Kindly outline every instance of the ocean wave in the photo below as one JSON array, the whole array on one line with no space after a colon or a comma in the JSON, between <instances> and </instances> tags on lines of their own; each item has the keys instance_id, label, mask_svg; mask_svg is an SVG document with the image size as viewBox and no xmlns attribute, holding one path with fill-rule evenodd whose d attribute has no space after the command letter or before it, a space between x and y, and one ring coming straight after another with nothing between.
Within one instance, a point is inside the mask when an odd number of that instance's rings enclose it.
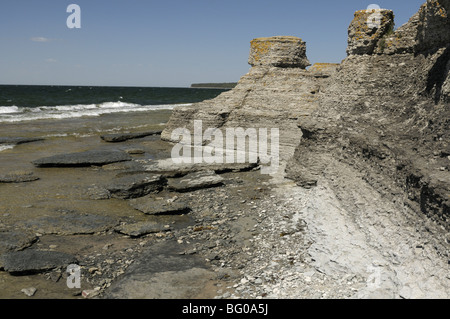
<instances>
[{"instance_id":1,"label":"ocean wave","mask_svg":"<svg viewBox=\"0 0 450 319\"><path fill-rule=\"evenodd\" d=\"M119 102L107 102L99 104L84 104L72 105L50 106L44 106L32 108L12 106L10 107L0 106L0 122L17 122L48 119L63 119L85 117L95 117L105 114L135 112L142 112L156 110L171 110L179 106L187 106L192 104L148 105L142 105L117 101Z\"/></svg>"},{"instance_id":2,"label":"ocean wave","mask_svg":"<svg viewBox=\"0 0 450 319\"><path fill-rule=\"evenodd\" d=\"M13 149L15 146L16 145L8 144L0 144L0 152L10 149Z\"/></svg>"},{"instance_id":3,"label":"ocean wave","mask_svg":"<svg viewBox=\"0 0 450 319\"><path fill-rule=\"evenodd\" d=\"M19 107L15 106L0 106L0 114L9 114L16 113L20 112L20 111Z\"/></svg>"}]
</instances>

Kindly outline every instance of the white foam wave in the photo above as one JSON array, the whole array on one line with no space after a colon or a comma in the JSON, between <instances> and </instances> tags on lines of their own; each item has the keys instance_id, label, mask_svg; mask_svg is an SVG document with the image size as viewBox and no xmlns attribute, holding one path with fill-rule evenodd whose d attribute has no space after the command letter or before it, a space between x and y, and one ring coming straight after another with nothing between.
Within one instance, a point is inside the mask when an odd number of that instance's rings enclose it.
<instances>
[{"instance_id":1,"label":"white foam wave","mask_svg":"<svg viewBox=\"0 0 450 319\"><path fill-rule=\"evenodd\" d=\"M0 106L0 114L7 114L16 113L20 112L20 111L19 107L15 106Z\"/></svg>"},{"instance_id":2,"label":"white foam wave","mask_svg":"<svg viewBox=\"0 0 450 319\"><path fill-rule=\"evenodd\" d=\"M44 106L35 108L21 107L0 107L0 122L16 122L37 120L50 119L63 119L85 117L85 116L94 117L106 114L126 112L142 112L156 110L171 110L179 106L188 106L192 104L149 105L144 105L122 102L107 102L100 104L84 104L72 105L50 106Z\"/></svg>"},{"instance_id":3,"label":"white foam wave","mask_svg":"<svg viewBox=\"0 0 450 319\"><path fill-rule=\"evenodd\" d=\"M14 148L15 146L16 145L8 144L0 144L0 152L10 149Z\"/></svg>"}]
</instances>

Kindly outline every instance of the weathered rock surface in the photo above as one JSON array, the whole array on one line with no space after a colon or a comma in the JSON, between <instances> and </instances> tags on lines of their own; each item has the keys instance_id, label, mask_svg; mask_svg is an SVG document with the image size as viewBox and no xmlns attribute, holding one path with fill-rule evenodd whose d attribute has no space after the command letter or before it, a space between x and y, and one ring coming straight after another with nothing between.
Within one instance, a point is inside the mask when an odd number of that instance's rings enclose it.
<instances>
[{"instance_id":1,"label":"weathered rock surface","mask_svg":"<svg viewBox=\"0 0 450 319\"><path fill-rule=\"evenodd\" d=\"M186 163L178 164L174 163L172 159L162 159L164 160L149 161L145 161L141 164L146 172L154 173L163 175L167 177L176 177L183 176L189 173L192 173L200 171L209 170L215 171L218 174L229 172L239 172L246 171L254 169L258 167L258 163L226 163L220 164L198 163L184 164Z\"/></svg>"},{"instance_id":2,"label":"weathered rock surface","mask_svg":"<svg viewBox=\"0 0 450 319\"><path fill-rule=\"evenodd\" d=\"M280 146L283 160L288 160L286 175L300 186L281 188L278 193L284 200L267 199L268 210L255 214L262 219L253 229L256 238L248 238L249 250L243 258L249 259L242 269L243 280L234 285L238 297L298 298L331 298L336 295L357 298L448 298L450 289L448 271L450 167L448 151L450 110L449 106L450 70L449 37L450 1L428 0L408 23L396 30L392 29L392 11L382 9L380 28L369 28L367 20L373 12L357 12L349 30L349 55L340 65L321 72L319 65L307 71L296 68L270 67L256 64L234 89L213 100L175 110L161 138L176 142L178 137L170 135L174 128L184 127L193 132L193 121L201 119L204 127L224 128L231 127L280 127ZM208 259L217 262L226 249L216 249ZM200 231L214 229L206 225L195 229ZM230 260L225 258L219 267L224 267Z\"/></svg>"},{"instance_id":3,"label":"weathered rock surface","mask_svg":"<svg viewBox=\"0 0 450 319\"><path fill-rule=\"evenodd\" d=\"M355 12L354 20L351 23L348 32L348 42L347 55L361 55L374 53L375 49L380 46L381 47L386 45L381 41L384 36L393 32L394 28L394 14L392 10L378 9L371 10L363 10Z\"/></svg>"},{"instance_id":4,"label":"weathered rock surface","mask_svg":"<svg viewBox=\"0 0 450 319\"><path fill-rule=\"evenodd\" d=\"M82 167L95 165L100 166L117 162L131 161L131 157L126 153L121 151L109 150L92 150L90 151L82 152L78 153L64 154L52 156L33 161L33 164L38 167Z\"/></svg>"},{"instance_id":5,"label":"weathered rock surface","mask_svg":"<svg viewBox=\"0 0 450 319\"><path fill-rule=\"evenodd\" d=\"M11 251L19 251L31 246L35 242L39 239L34 233L14 230L12 231L0 231L0 255L6 252Z\"/></svg>"},{"instance_id":6,"label":"weathered rock surface","mask_svg":"<svg viewBox=\"0 0 450 319\"><path fill-rule=\"evenodd\" d=\"M77 262L77 259L73 256L65 253L52 251L40 251L29 249L17 252L12 252L4 254L0 257L0 264L5 271L15 275L22 275L42 272L61 267L66 267Z\"/></svg>"},{"instance_id":7,"label":"weathered rock surface","mask_svg":"<svg viewBox=\"0 0 450 319\"><path fill-rule=\"evenodd\" d=\"M30 182L34 181L39 180L39 177L35 176L33 172L21 171L14 171L16 172L7 173L9 174L0 175L0 183L19 183Z\"/></svg>"},{"instance_id":8,"label":"weathered rock surface","mask_svg":"<svg viewBox=\"0 0 450 319\"><path fill-rule=\"evenodd\" d=\"M146 173L138 173L134 174L124 175L115 179L112 185L107 186L107 189L110 193L112 197L123 199L136 198L145 196L151 193L160 191L164 186L166 182L162 175Z\"/></svg>"},{"instance_id":9,"label":"weathered rock surface","mask_svg":"<svg viewBox=\"0 0 450 319\"><path fill-rule=\"evenodd\" d=\"M103 297L107 299L194 299L202 293L207 282L215 277L214 273L208 269L204 262L199 258L193 256L179 255L183 248L175 241L165 241L167 242L158 243L144 251L139 261L136 262L127 269L126 273L122 276L107 289Z\"/></svg>"},{"instance_id":10,"label":"weathered rock surface","mask_svg":"<svg viewBox=\"0 0 450 319\"><path fill-rule=\"evenodd\" d=\"M217 187L223 185L224 179L213 171L200 171L202 172L191 173L181 178L173 179L169 179L168 184L168 188L175 191L180 192L185 192L194 191L199 189Z\"/></svg>"},{"instance_id":11,"label":"weathered rock surface","mask_svg":"<svg viewBox=\"0 0 450 319\"><path fill-rule=\"evenodd\" d=\"M158 199L151 195L144 197L130 200L129 203L132 207L148 215L169 215L182 214L189 213L190 209L187 203L181 200L173 199Z\"/></svg>"},{"instance_id":12,"label":"weathered rock surface","mask_svg":"<svg viewBox=\"0 0 450 319\"><path fill-rule=\"evenodd\" d=\"M119 162L118 162L105 165L102 166L102 169L108 171L123 171L134 172L145 171L145 170L142 164L134 160L129 161Z\"/></svg>"},{"instance_id":13,"label":"weathered rock surface","mask_svg":"<svg viewBox=\"0 0 450 319\"><path fill-rule=\"evenodd\" d=\"M87 195L90 199L95 200L104 200L109 199L111 198L111 194L110 191L103 187L95 186L93 186L87 190Z\"/></svg>"},{"instance_id":14,"label":"weathered rock surface","mask_svg":"<svg viewBox=\"0 0 450 319\"><path fill-rule=\"evenodd\" d=\"M102 135L100 138L106 142L115 143L123 142L128 140L141 138L149 136L158 135L160 135L162 131L147 131L149 132L133 133L122 133L114 134Z\"/></svg>"},{"instance_id":15,"label":"weathered rock surface","mask_svg":"<svg viewBox=\"0 0 450 319\"><path fill-rule=\"evenodd\" d=\"M92 234L106 231L118 225L120 223L117 219L106 216L69 211L67 212L62 212L57 216L47 216L41 217L27 221L25 225L27 228L43 234L71 235L82 234Z\"/></svg>"},{"instance_id":16,"label":"weathered rock surface","mask_svg":"<svg viewBox=\"0 0 450 319\"><path fill-rule=\"evenodd\" d=\"M293 67L305 69L310 64L306 56L306 43L301 39L296 37L280 36L274 36L276 37L264 38L258 38L251 41L251 50L249 60L249 64L252 66L261 66L261 65L277 67Z\"/></svg>"},{"instance_id":17,"label":"weathered rock surface","mask_svg":"<svg viewBox=\"0 0 450 319\"><path fill-rule=\"evenodd\" d=\"M449 208L450 176L448 159L440 156L448 146L450 109L448 105L448 92L445 86L449 76L450 57L449 53L450 41L436 31L446 34L450 2L427 1L409 22L391 34L383 37L386 44L385 51L376 50L371 54L360 55L355 53L349 40L349 57L345 59L326 87L327 94L321 96L316 111L298 121L303 134L303 139L287 168L288 176L302 186L316 185L318 179L330 163L331 158L338 158L351 165L370 163L374 170L366 176L367 181L388 197L395 198L395 187L402 187L405 197L416 203L414 208L449 228ZM424 32L432 37L426 40L421 37ZM404 39L396 45L394 39ZM350 25L350 35L355 26Z\"/></svg>"},{"instance_id":18,"label":"weathered rock surface","mask_svg":"<svg viewBox=\"0 0 450 319\"><path fill-rule=\"evenodd\" d=\"M256 39L253 43L251 62L257 57L258 47L276 48L274 52L268 49L261 57L260 63L250 62L255 64L248 74L244 75L233 90L223 93L215 99L175 109L161 136L163 140L175 142L180 141L180 136L173 134L177 128L185 128L194 134L194 120L202 120L203 130L210 128L220 128L224 136L226 128L244 128L265 129L269 132L268 141L269 146L271 142L270 130L277 127L280 131L279 142L281 160L286 160L292 157L295 147L299 144L302 134L297 125L299 119L306 117L318 107L318 96L324 93L328 79L338 66L330 64L325 68L315 68L315 72L310 72L304 69L309 64L303 51L305 45L299 38L285 37ZM279 62L287 60L282 56L289 56L294 48L298 50L291 64ZM207 144L211 142L206 140Z\"/></svg>"}]
</instances>

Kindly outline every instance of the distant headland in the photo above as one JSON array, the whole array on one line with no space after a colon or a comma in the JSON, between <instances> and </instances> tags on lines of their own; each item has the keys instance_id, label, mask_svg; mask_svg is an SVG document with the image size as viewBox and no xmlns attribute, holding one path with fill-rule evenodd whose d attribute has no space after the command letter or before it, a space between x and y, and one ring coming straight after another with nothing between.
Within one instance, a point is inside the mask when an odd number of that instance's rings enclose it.
<instances>
[{"instance_id":1,"label":"distant headland","mask_svg":"<svg viewBox=\"0 0 450 319\"><path fill-rule=\"evenodd\" d=\"M192 83L191 88L201 88L220 89L231 89L235 88L237 84L236 82L231 82L233 83L199 83L193 84Z\"/></svg>"}]
</instances>

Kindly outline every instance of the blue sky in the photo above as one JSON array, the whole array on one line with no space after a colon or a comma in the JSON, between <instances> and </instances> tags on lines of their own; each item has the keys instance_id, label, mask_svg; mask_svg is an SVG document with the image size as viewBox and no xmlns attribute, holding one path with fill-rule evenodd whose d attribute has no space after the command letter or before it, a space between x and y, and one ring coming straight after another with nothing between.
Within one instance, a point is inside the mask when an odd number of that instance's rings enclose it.
<instances>
[{"instance_id":1,"label":"blue sky","mask_svg":"<svg viewBox=\"0 0 450 319\"><path fill-rule=\"evenodd\" d=\"M89 85L186 87L199 82L235 82L250 69L247 63L251 39L279 35L298 36L307 42L307 55L311 62L339 62L346 57L347 29L356 10L366 9L369 4L376 3L381 7L394 10L397 27L407 22L425 0L366 1L352 0L345 1L237 0L220 1L214 0L167 0L163 1L141 0L2 0L0 7L0 84ZM69 15L66 11L68 5L74 3L81 7L81 29L69 29L65 23Z\"/></svg>"}]
</instances>

